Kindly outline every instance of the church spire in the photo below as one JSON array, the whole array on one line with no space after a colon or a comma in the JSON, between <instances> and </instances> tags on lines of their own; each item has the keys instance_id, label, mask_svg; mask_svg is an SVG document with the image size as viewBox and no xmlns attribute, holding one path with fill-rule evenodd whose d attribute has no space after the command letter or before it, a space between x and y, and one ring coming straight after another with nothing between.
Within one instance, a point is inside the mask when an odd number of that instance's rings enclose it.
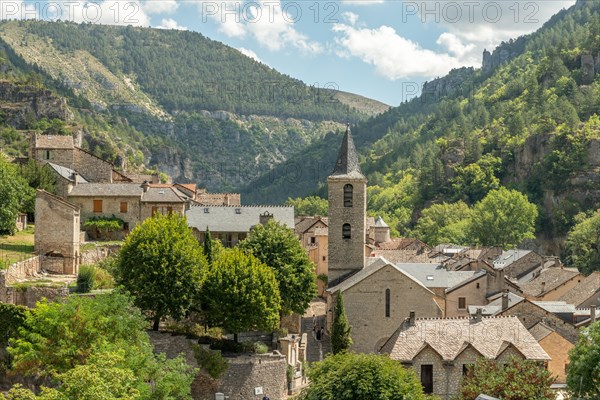
<instances>
[{"instance_id":1,"label":"church spire","mask_svg":"<svg viewBox=\"0 0 600 400\"><path fill-rule=\"evenodd\" d=\"M348 124L346 130L334 169L330 177L336 177L359 178L365 178L361 171L356 150L352 137L350 129L350 124Z\"/></svg>"}]
</instances>

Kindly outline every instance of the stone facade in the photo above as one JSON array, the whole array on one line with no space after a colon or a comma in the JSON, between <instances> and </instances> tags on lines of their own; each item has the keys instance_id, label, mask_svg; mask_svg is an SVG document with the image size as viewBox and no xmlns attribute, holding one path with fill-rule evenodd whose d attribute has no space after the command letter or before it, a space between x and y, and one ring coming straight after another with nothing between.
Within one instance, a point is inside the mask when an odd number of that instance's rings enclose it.
<instances>
[{"instance_id":1,"label":"stone facade","mask_svg":"<svg viewBox=\"0 0 600 400\"><path fill-rule=\"evenodd\" d=\"M229 364L228 370L220 380L218 390L231 400L261 400L265 394L272 400L282 400L287 398L287 380L286 376L287 366L286 356L273 354L257 355L236 357L228 360ZM255 394L256 388L262 388L263 394ZM212 400L215 397L208 397Z\"/></svg>"},{"instance_id":2,"label":"stone facade","mask_svg":"<svg viewBox=\"0 0 600 400\"><path fill-rule=\"evenodd\" d=\"M241 198L239 193L208 193L204 190L205 191L199 191L196 195L196 201L202 205L217 205L232 206L241 205Z\"/></svg>"},{"instance_id":3,"label":"stone facade","mask_svg":"<svg viewBox=\"0 0 600 400\"><path fill-rule=\"evenodd\" d=\"M80 241L80 213L78 207L56 196L38 189L36 197L35 213L37 221L45 221L36 225L35 238L35 252L43 256L51 256L62 260L62 271L55 271L67 274L77 274L79 269Z\"/></svg>"},{"instance_id":4,"label":"stone facade","mask_svg":"<svg viewBox=\"0 0 600 400\"><path fill-rule=\"evenodd\" d=\"M141 220L141 206L139 196L135 197L131 196L113 197L103 196L100 192L97 197L87 197L69 196L68 201L79 208L81 217L81 225L90 219L96 217L105 217L109 218L114 216L123 220L129 229L133 229ZM102 201L102 212L94 212L94 201ZM126 204L127 212L121 212L121 208L122 203Z\"/></svg>"},{"instance_id":5,"label":"stone facade","mask_svg":"<svg viewBox=\"0 0 600 400\"><path fill-rule=\"evenodd\" d=\"M74 163L73 168L90 182L107 183L113 182L113 165L107 161L103 160L84 150L79 148L74 148Z\"/></svg>"},{"instance_id":6,"label":"stone facade","mask_svg":"<svg viewBox=\"0 0 600 400\"><path fill-rule=\"evenodd\" d=\"M328 271L330 284L334 284L343 278L363 268L364 264L365 250L366 224L365 220L366 214L366 179L362 178L357 179L339 178L329 177L328 182L329 222L328 233L328 248L329 256ZM352 186L352 207L344 207L344 188L347 184ZM350 225L349 238L344 238L343 228L346 223Z\"/></svg>"},{"instance_id":7,"label":"stone facade","mask_svg":"<svg viewBox=\"0 0 600 400\"><path fill-rule=\"evenodd\" d=\"M445 317L469 317L468 306L471 305L483 305L487 304L486 293L487 295L487 283L488 279L487 274L481 274L481 276L475 278L456 288L446 291L445 298ZM463 305L463 300L460 298L464 299L464 308Z\"/></svg>"},{"instance_id":8,"label":"stone facade","mask_svg":"<svg viewBox=\"0 0 600 400\"><path fill-rule=\"evenodd\" d=\"M547 369L552 375L556 377L555 383L566 383L566 369L569 362L569 352L574 346L574 344L570 342L555 331L550 334L538 342L541 346L548 354L552 359L548 362Z\"/></svg>"}]
</instances>

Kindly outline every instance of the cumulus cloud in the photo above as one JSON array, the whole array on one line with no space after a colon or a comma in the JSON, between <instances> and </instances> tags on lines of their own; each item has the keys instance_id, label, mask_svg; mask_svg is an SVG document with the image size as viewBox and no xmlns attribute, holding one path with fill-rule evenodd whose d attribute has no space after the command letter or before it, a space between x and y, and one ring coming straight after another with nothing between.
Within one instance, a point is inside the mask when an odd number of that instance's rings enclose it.
<instances>
[{"instance_id":1,"label":"cumulus cloud","mask_svg":"<svg viewBox=\"0 0 600 400\"><path fill-rule=\"evenodd\" d=\"M199 3L204 23L209 18L219 23L219 31L230 37L243 38L248 36L253 38L262 46L272 51L279 51L285 49L294 48L302 52L312 54L322 53L323 49L322 45L296 29L295 24L301 14L298 3L290 3L283 7L280 1L259 0L245 3L238 1L224 1L219 3L202 1Z\"/></svg>"},{"instance_id":2,"label":"cumulus cloud","mask_svg":"<svg viewBox=\"0 0 600 400\"><path fill-rule=\"evenodd\" d=\"M446 74L449 70L463 65L457 57L422 48L419 44L400 36L392 27L384 26L375 29L359 28L343 24L336 24L333 28L334 32L338 34L335 41L344 51L338 55L343 55L356 57L367 63L373 65L379 74L392 80L413 77L434 77Z\"/></svg>"},{"instance_id":3,"label":"cumulus cloud","mask_svg":"<svg viewBox=\"0 0 600 400\"><path fill-rule=\"evenodd\" d=\"M179 23L175 20L171 18L165 18L167 19L162 19L161 24L156 28L161 29L165 29L184 30L188 30L188 28L184 26L179 25Z\"/></svg>"},{"instance_id":4,"label":"cumulus cloud","mask_svg":"<svg viewBox=\"0 0 600 400\"><path fill-rule=\"evenodd\" d=\"M348 11L342 13L342 16L346 22L347 21L350 25L355 25L358 20L359 16L356 14L352 12Z\"/></svg>"},{"instance_id":5,"label":"cumulus cloud","mask_svg":"<svg viewBox=\"0 0 600 400\"><path fill-rule=\"evenodd\" d=\"M143 8L146 13L151 14L170 14L176 12L180 4L175 0L146 0L143 4Z\"/></svg>"}]
</instances>

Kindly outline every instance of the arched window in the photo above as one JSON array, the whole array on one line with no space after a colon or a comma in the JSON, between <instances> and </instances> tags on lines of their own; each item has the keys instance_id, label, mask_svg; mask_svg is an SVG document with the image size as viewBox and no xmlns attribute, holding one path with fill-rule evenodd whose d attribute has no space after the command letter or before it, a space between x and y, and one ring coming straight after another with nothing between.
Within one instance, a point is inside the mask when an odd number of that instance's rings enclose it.
<instances>
[{"instance_id":1,"label":"arched window","mask_svg":"<svg viewBox=\"0 0 600 400\"><path fill-rule=\"evenodd\" d=\"M390 289L386 289L385 294L385 317L388 318L390 317Z\"/></svg>"},{"instance_id":2,"label":"arched window","mask_svg":"<svg viewBox=\"0 0 600 400\"><path fill-rule=\"evenodd\" d=\"M343 239L351 239L351 225L347 223L342 225L342 235Z\"/></svg>"},{"instance_id":3,"label":"arched window","mask_svg":"<svg viewBox=\"0 0 600 400\"><path fill-rule=\"evenodd\" d=\"M344 207L353 207L353 186L347 183L344 187Z\"/></svg>"}]
</instances>

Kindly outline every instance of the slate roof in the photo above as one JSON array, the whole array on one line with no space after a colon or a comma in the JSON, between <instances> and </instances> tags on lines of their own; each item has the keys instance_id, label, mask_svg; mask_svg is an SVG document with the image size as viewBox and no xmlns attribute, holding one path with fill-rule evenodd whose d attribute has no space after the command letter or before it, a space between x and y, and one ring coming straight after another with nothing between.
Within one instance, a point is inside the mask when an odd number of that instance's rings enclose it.
<instances>
[{"instance_id":1,"label":"slate roof","mask_svg":"<svg viewBox=\"0 0 600 400\"><path fill-rule=\"evenodd\" d=\"M252 227L260 223L260 215L266 212L273 214L273 219L285 225L290 228L294 229L294 208L283 206L213 206L193 205L186 213L188 225L201 231L205 231L207 227L213 232L249 232Z\"/></svg>"},{"instance_id":2,"label":"slate roof","mask_svg":"<svg viewBox=\"0 0 600 400\"><path fill-rule=\"evenodd\" d=\"M315 224L320 221L328 227L328 218L324 217L314 216L309 217L301 217L298 222L295 223L295 232L298 234L303 234L308 230Z\"/></svg>"},{"instance_id":3,"label":"slate roof","mask_svg":"<svg viewBox=\"0 0 600 400\"><path fill-rule=\"evenodd\" d=\"M549 312L557 314L566 313L574 314L576 312L576 308L573 304L569 304L563 301L532 301L532 303L540 307Z\"/></svg>"},{"instance_id":4,"label":"slate roof","mask_svg":"<svg viewBox=\"0 0 600 400\"><path fill-rule=\"evenodd\" d=\"M385 222L381 216L378 216L375 222L374 226L377 227L381 227L385 228L389 227Z\"/></svg>"},{"instance_id":5,"label":"slate roof","mask_svg":"<svg viewBox=\"0 0 600 400\"><path fill-rule=\"evenodd\" d=\"M529 331L534 338L539 342L540 341L552 333L554 330L548 326L541 322L539 322L529 329Z\"/></svg>"},{"instance_id":6,"label":"slate roof","mask_svg":"<svg viewBox=\"0 0 600 400\"><path fill-rule=\"evenodd\" d=\"M579 275L578 270L573 268L565 268L553 267L541 271L540 275L534 279L530 281L520 285L523 292L524 293L531 296L540 296L553 290L573 279Z\"/></svg>"},{"instance_id":7,"label":"slate roof","mask_svg":"<svg viewBox=\"0 0 600 400\"><path fill-rule=\"evenodd\" d=\"M334 293L340 290L344 291L348 289L370 276L374 273L389 265L412 280L418 285L429 291L430 290L417 279L400 268L396 265L391 263L381 256L377 258L367 258L365 267L356 273L335 286L326 290L329 292Z\"/></svg>"},{"instance_id":8,"label":"slate roof","mask_svg":"<svg viewBox=\"0 0 600 400\"><path fill-rule=\"evenodd\" d=\"M429 288L451 288L473 277L478 272L474 271L448 271L446 268L439 264L431 263L401 263L397 264L397 267L414 277L424 285Z\"/></svg>"},{"instance_id":9,"label":"slate roof","mask_svg":"<svg viewBox=\"0 0 600 400\"><path fill-rule=\"evenodd\" d=\"M531 252L530 250L515 249L513 250L508 250L504 251L493 261L493 265L495 269L501 269L506 267L516 261L517 261Z\"/></svg>"},{"instance_id":10,"label":"slate roof","mask_svg":"<svg viewBox=\"0 0 600 400\"><path fill-rule=\"evenodd\" d=\"M428 249L430 248L427 245L419 240L414 238L394 238L387 242L379 243L377 247L383 250L402 250L416 243L425 248Z\"/></svg>"},{"instance_id":11,"label":"slate roof","mask_svg":"<svg viewBox=\"0 0 600 400\"><path fill-rule=\"evenodd\" d=\"M47 161L47 165L55 171L62 177L72 182L73 181L72 177L75 172L76 174L76 171L59 165L48 162ZM81 176L79 176L79 183L87 183L87 180Z\"/></svg>"},{"instance_id":12,"label":"slate roof","mask_svg":"<svg viewBox=\"0 0 600 400\"><path fill-rule=\"evenodd\" d=\"M68 195L68 197L142 197L143 189L140 184L136 183L85 183L83 184L79 184L73 187L72 191Z\"/></svg>"},{"instance_id":13,"label":"slate roof","mask_svg":"<svg viewBox=\"0 0 600 400\"><path fill-rule=\"evenodd\" d=\"M74 149L74 144L73 137L69 135L37 135L35 142L36 149Z\"/></svg>"},{"instance_id":14,"label":"slate roof","mask_svg":"<svg viewBox=\"0 0 600 400\"><path fill-rule=\"evenodd\" d=\"M470 315L475 315L478 308L482 308L482 315L486 315L488 316L495 315L502 311L502 301L501 297L502 293L497 294L489 298L490 302L486 306L469 305L468 310ZM508 306L509 308L524 300L524 298L513 293L509 291L508 296Z\"/></svg>"},{"instance_id":15,"label":"slate roof","mask_svg":"<svg viewBox=\"0 0 600 400\"><path fill-rule=\"evenodd\" d=\"M186 201L180 196L184 196L182 193L170 187L165 188L161 187L149 187L147 191L143 193L141 200L142 202L161 203L183 203Z\"/></svg>"},{"instance_id":16,"label":"slate roof","mask_svg":"<svg viewBox=\"0 0 600 400\"><path fill-rule=\"evenodd\" d=\"M597 292L600 291L600 272L595 272L590 275L586 277L577 285L562 296L558 299L577 306L583 303L591 297Z\"/></svg>"},{"instance_id":17,"label":"slate roof","mask_svg":"<svg viewBox=\"0 0 600 400\"><path fill-rule=\"evenodd\" d=\"M329 177L329 178L350 179L366 179L361 170L355 146L352 137L349 125L348 125L344 136L342 142L334 169Z\"/></svg>"},{"instance_id":18,"label":"slate roof","mask_svg":"<svg viewBox=\"0 0 600 400\"><path fill-rule=\"evenodd\" d=\"M371 256L376 257L382 257L395 264L402 263L431 263L440 264L437 261L430 259L427 253L424 252L418 255L416 250L392 250L376 248L371 252Z\"/></svg>"},{"instance_id":19,"label":"slate roof","mask_svg":"<svg viewBox=\"0 0 600 400\"><path fill-rule=\"evenodd\" d=\"M490 359L495 359L511 346L515 348L526 358L532 360L551 360L548 355L518 319L518 317L485 317L478 321L474 319L462 318L441 319L443 318L416 319L413 326L410 326L408 320L404 321L379 352L388 354L391 359L403 362L410 362L424 349L429 346L440 355L444 361L453 361L466 347L471 346L484 357Z\"/></svg>"}]
</instances>

